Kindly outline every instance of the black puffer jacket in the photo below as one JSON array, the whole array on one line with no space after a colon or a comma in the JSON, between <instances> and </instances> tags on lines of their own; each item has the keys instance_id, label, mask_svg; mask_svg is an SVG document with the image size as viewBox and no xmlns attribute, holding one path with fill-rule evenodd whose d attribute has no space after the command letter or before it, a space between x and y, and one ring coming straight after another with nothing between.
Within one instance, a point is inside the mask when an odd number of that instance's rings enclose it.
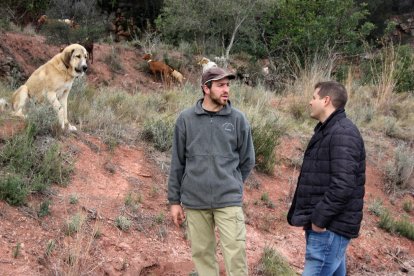
<instances>
[{"instance_id":1,"label":"black puffer jacket","mask_svg":"<svg viewBox=\"0 0 414 276\"><path fill-rule=\"evenodd\" d=\"M344 109L338 109L323 123L319 123L315 128L315 133L311 139L305 153L304 159L293 201L288 214L288 221L290 225L310 228L311 223L349 238L354 238L358 236L362 217L365 177L365 150L362 138L357 128L346 116Z\"/></svg>"}]
</instances>

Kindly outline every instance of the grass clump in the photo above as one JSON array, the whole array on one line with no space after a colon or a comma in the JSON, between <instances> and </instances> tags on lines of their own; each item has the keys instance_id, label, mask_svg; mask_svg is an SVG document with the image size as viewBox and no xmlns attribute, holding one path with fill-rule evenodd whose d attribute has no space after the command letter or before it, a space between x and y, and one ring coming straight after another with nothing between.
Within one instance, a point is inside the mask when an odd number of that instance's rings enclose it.
<instances>
[{"instance_id":1,"label":"grass clump","mask_svg":"<svg viewBox=\"0 0 414 276\"><path fill-rule=\"evenodd\" d=\"M385 188L388 193L394 193L398 191L404 191L410 188L409 185L409 181L413 175L414 167L414 157L411 148L404 143L400 143L395 150L394 155L394 160L388 162L385 168L385 173L386 183Z\"/></svg>"},{"instance_id":2,"label":"grass clump","mask_svg":"<svg viewBox=\"0 0 414 276\"><path fill-rule=\"evenodd\" d=\"M76 233L79 232L84 222L85 218L79 213L76 214L68 220L66 221L65 226L65 233L67 236L71 236Z\"/></svg>"},{"instance_id":3,"label":"grass clump","mask_svg":"<svg viewBox=\"0 0 414 276\"><path fill-rule=\"evenodd\" d=\"M19 206L24 204L29 193L29 189L23 179L18 175L9 175L0 179L0 199L5 201L11 205Z\"/></svg>"},{"instance_id":4,"label":"grass clump","mask_svg":"<svg viewBox=\"0 0 414 276\"><path fill-rule=\"evenodd\" d=\"M142 136L145 140L153 143L155 148L161 152L168 151L172 147L173 133L175 121L171 119L171 117L166 118L156 117L145 121L143 129Z\"/></svg>"},{"instance_id":5,"label":"grass clump","mask_svg":"<svg viewBox=\"0 0 414 276\"><path fill-rule=\"evenodd\" d=\"M383 210L384 209L382 200L378 198L376 198L370 203L368 207L368 211L372 213L373 214L378 217L379 216L382 214Z\"/></svg>"},{"instance_id":6,"label":"grass clump","mask_svg":"<svg viewBox=\"0 0 414 276\"><path fill-rule=\"evenodd\" d=\"M50 206L51 202L50 200L46 200L42 202L41 202L38 213L38 216L41 218L46 216L50 214Z\"/></svg>"},{"instance_id":7,"label":"grass clump","mask_svg":"<svg viewBox=\"0 0 414 276\"><path fill-rule=\"evenodd\" d=\"M70 195L69 199L69 203L74 205L78 203L79 202L79 198L77 194L73 194L71 195Z\"/></svg>"},{"instance_id":8,"label":"grass clump","mask_svg":"<svg viewBox=\"0 0 414 276\"><path fill-rule=\"evenodd\" d=\"M266 246L264 249L260 263L258 268L260 275L271 276L295 276L297 275L293 269L289 265L287 261L275 250L271 248Z\"/></svg>"},{"instance_id":9,"label":"grass clump","mask_svg":"<svg viewBox=\"0 0 414 276\"><path fill-rule=\"evenodd\" d=\"M390 233L396 233L401 235L402 236L406 237L411 240L414 240L414 224L411 222L406 218L404 218L400 220L394 220L388 211L384 211L380 216L379 227Z\"/></svg>"},{"instance_id":10,"label":"grass clump","mask_svg":"<svg viewBox=\"0 0 414 276\"><path fill-rule=\"evenodd\" d=\"M403 210L408 213L411 213L413 210L413 205L412 201L406 200L408 201L404 201L403 204Z\"/></svg>"},{"instance_id":11,"label":"grass clump","mask_svg":"<svg viewBox=\"0 0 414 276\"><path fill-rule=\"evenodd\" d=\"M118 216L115 221L116 226L121 230L124 231L128 231L132 223L127 217L122 216Z\"/></svg>"}]
</instances>

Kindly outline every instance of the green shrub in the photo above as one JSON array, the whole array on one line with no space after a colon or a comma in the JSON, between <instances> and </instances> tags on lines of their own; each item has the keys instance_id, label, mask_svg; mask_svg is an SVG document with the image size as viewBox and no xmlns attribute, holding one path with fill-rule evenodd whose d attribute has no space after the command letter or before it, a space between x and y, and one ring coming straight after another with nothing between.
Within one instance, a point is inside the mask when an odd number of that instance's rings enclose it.
<instances>
[{"instance_id":1,"label":"green shrub","mask_svg":"<svg viewBox=\"0 0 414 276\"><path fill-rule=\"evenodd\" d=\"M67 236L71 236L76 233L79 232L83 224L85 219L80 213L76 213L75 215L65 222L65 233Z\"/></svg>"},{"instance_id":2,"label":"green shrub","mask_svg":"<svg viewBox=\"0 0 414 276\"><path fill-rule=\"evenodd\" d=\"M162 212L160 213L156 216L155 215L154 221L158 224L162 224L164 222L165 218L164 212L163 214Z\"/></svg>"},{"instance_id":3,"label":"green shrub","mask_svg":"<svg viewBox=\"0 0 414 276\"><path fill-rule=\"evenodd\" d=\"M79 198L77 194L72 194L71 196L70 194L69 203L72 204L77 204L79 202Z\"/></svg>"},{"instance_id":4,"label":"green shrub","mask_svg":"<svg viewBox=\"0 0 414 276\"><path fill-rule=\"evenodd\" d=\"M297 275L294 270L290 267L288 262L275 250L266 246L262 255L258 270L259 270L260 275L271 276L295 276Z\"/></svg>"},{"instance_id":5,"label":"green shrub","mask_svg":"<svg viewBox=\"0 0 414 276\"><path fill-rule=\"evenodd\" d=\"M66 184L69 180L72 169L68 156L61 150L57 140L49 135L53 133L58 134L52 130L55 125L55 116L51 116L49 108L43 105L30 110L27 120L27 125L24 131L15 135L5 142L5 144L0 153L0 164L4 169L4 171L12 173L22 181L28 193L32 191L44 192L53 183Z\"/></svg>"},{"instance_id":6,"label":"green shrub","mask_svg":"<svg viewBox=\"0 0 414 276\"><path fill-rule=\"evenodd\" d=\"M395 231L401 235L411 240L414 240L414 224L407 219L408 218L402 218L404 219L395 222Z\"/></svg>"},{"instance_id":7,"label":"green shrub","mask_svg":"<svg viewBox=\"0 0 414 276\"><path fill-rule=\"evenodd\" d=\"M404 201L403 204L403 210L408 213L412 212L413 210L413 206L412 201L408 200L406 201Z\"/></svg>"},{"instance_id":8,"label":"green shrub","mask_svg":"<svg viewBox=\"0 0 414 276\"><path fill-rule=\"evenodd\" d=\"M153 143L156 149L163 152L169 150L172 146L173 134L174 126L174 122L171 117L167 118L156 117L156 118L149 119L145 121L142 134L143 139Z\"/></svg>"},{"instance_id":9,"label":"green shrub","mask_svg":"<svg viewBox=\"0 0 414 276\"><path fill-rule=\"evenodd\" d=\"M396 148L394 152L394 160L388 162L385 168L385 173L386 183L385 188L388 193L409 189L409 181L413 175L414 167L414 157L411 150L409 146L404 143L400 143Z\"/></svg>"},{"instance_id":10,"label":"green shrub","mask_svg":"<svg viewBox=\"0 0 414 276\"><path fill-rule=\"evenodd\" d=\"M414 51L410 45L402 45L396 48L397 54L397 60L395 76L396 80L396 84L395 91L398 92L414 92L414 80L413 76L414 74Z\"/></svg>"},{"instance_id":11,"label":"green shrub","mask_svg":"<svg viewBox=\"0 0 414 276\"><path fill-rule=\"evenodd\" d=\"M394 220L390 214L389 211L385 211L380 215L379 227L391 233L397 233L411 240L414 240L414 224L407 219L408 218L404 218L401 220Z\"/></svg>"},{"instance_id":12,"label":"green shrub","mask_svg":"<svg viewBox=\"0 0 414 276\"><path fill-rule=\"evenodd\" d=\"M40 207L38 212L38 216L40 217L44 217L50 214L50 210L49 207L51 203L51 201L50 200L47 200L43 201L40 205Z\"/></svg>"},{"instance_id":13,"label":"green shrub","mask_svg":"<svg viewBox=\"0 0 414 276\"><path fill-rule=\"evenodd\" d=\"M255 118L251 120L252 132L256 158L256 170L269 174L273 174L276 163L276 159L275 150L280 141L280 137L284 134L285 126L281 122L280 118L275 115L270 114L266 117L262 117L260 120Z\"/></svg>"},{"instance_id":14,"label":"green shrub","mask_svg":"<svg viewBox=\"0 0 414 276\"><path fill-rule=\"evenodd\" d=\"M383 210L383 203L381 199L377 198L373 200L368 207L368 210L373 214L376 216L380 216L382 214Z\"/></svg>"},{"instance_id":15,"label":"green shrub","mask_svg":"<svg viewBox=\"0 0 414 276\"><path fill-rule=\"evenodd\" d=\"M390 215L388 211L384 211L380 216L379 227L389 232L393 233L394 231L394 221Z\"/></svg>"},{"instance_id":16,"label":"green shrub","mask_svg":"<svg viewBox=\"0 0 414 276\"><path fill-rule=\"evenodd\" d=\"M132 223L127 217L122 216L118 216L115 221L116 226L121 230L124 231L130 230L129 229Z\"/></svg>"},{"instance_id":17,"label":"green shrub","mask_svg":"<svg viewBox=\"0 0 414 276\"><path fill-rule=\"evenodd\" d=\"M17 175L8 175L5 177L1 176L0 183L0 199L5 201L12 205L22 205L25 203L27 195L29 194L29 190L26 185L24 180Z\"/></svg>"}]
</instances>

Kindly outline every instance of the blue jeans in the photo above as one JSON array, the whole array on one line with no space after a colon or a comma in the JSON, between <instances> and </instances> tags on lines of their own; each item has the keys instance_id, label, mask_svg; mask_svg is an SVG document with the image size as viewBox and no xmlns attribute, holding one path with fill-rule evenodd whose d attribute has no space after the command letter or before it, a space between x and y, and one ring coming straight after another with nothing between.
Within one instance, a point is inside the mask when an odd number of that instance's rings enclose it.
<instances>
[{"instance_id":1,"label":"blue jeans","mask_svg":"<svg viewBox=\"0 0 414 276\"><path fill-rule=\"evenodd\" d=\"M346 250L349 243L350 239L327 230L323 232L319 233L312 230L306 230L306 244L305 267L302 276L346 276Z\"/></svg>"}]
</instances>

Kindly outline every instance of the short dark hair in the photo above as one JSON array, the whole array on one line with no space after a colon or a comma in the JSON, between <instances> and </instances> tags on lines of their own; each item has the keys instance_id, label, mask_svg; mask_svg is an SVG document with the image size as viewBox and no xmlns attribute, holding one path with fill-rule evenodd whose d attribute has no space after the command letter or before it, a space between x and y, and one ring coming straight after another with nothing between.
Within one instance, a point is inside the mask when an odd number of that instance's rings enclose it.
<instances>
[{"instance_id":1,"label":"short dark hair","mask_svg":"<svg viewBox=\"0 0 414 276\"><path fill-rule=\"evenodd\" d=\"M212 86L212 81L209 81L204 84L207 86L210 90ZM204 90L202 87L203 96L205 94Z\"/></svg>"},{"instance_id":2,"label":"short dark hair","mask_svg":"<svg viewBox=\"0 0 414 276\"><path fill-rule=\"evenodd\" d=\"M315 90L319 88L319 90L318 94L320 98L327 96L331 97L331 100L333 105L336 109L340 108L344 108L346 104L348 99L348 95L346 90L344 86L341 84L335 81L327 81L323 82L318 82L314 87Z\"/></svg>"}]
</instances>

